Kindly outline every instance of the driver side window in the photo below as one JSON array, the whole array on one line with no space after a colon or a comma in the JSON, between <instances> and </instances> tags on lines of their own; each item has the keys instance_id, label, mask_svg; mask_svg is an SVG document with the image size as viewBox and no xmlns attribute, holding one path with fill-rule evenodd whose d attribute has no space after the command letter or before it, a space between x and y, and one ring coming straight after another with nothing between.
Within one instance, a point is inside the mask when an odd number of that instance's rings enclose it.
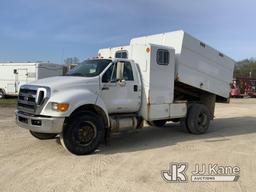
<instances>
[{"instance_id":1,"label":"driver side window","mask_svg":"<svg viewBox=\"0 0 256 192\"><path fill-rule=\"evenodd\" d=\"M109 67L105 73L102 78L102 82L106 83L111 82L115 82L116 80L116 64L117 63L113 64Z\"/></svg>"},{"instance_id":2,"label":"driver side window","mask_svg":"<svg viewBox=\"0 0 256 192\"><path fill-rule=\"evenodd\" d=\"M102 78L102 82L106 83L111 82L116 82L116 75L117 67L117 63L113 64L109 67L105 73ZM124 62L124 64L123 79L126 81L133 81L134 79L133 74L132 67L130 62Z\"/></svg>"}]
</instances>

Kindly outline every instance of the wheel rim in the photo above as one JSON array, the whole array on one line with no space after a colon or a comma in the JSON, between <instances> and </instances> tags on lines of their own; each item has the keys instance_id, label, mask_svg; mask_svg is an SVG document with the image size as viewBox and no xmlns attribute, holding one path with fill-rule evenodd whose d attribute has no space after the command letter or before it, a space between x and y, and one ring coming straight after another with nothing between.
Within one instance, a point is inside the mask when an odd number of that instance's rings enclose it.
<instances>
[{"instance_id":1,"label":"wheel rim","mask_svg":"<svg viewBox=\"0 0 256 192\"><path fill-rule=\"evenodd\" d=\"M0 99L4 98L3 97L3 93L1 91L0 93Z\"/></svg>"},{"instance_id":2,"label":"wheel rim","mask_svg":"<svg viewBox=\"0 0 256 192\"><path fill-rule=\"evenodd\" d=\"M92 123L88 121L83 121L85 122L80 123L77 130L75 134L75 140L77 144L84 146L86 146L92 143L97 134L95 125Z\"/></svg>"},{"instance_id":3,"label":"wheel rim","mask_svg":"<svg viewBox=\"0 0 256 192\"><path fill-rule=\"evenodd\" d=\"M201 127L203 127L207 126L208 122L208 119L207 114L204 113L200 113L198 117L198 125Z\"/></svg>"}]
</instances>

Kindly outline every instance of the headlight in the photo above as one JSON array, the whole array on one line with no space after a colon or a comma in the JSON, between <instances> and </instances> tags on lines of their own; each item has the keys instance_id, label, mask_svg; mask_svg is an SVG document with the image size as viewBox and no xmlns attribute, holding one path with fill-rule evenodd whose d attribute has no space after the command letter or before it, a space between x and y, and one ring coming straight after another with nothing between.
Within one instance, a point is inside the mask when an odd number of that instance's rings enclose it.
<instances>
[{"instance_id":1,"label":"headlight","mask_svg":"<svg viewBox=\"0 0 256 192\"><path fill-rule=\"evenodd\" d=\"M64 112L68 110L69 106L69 104L67 103L52 103L52 109L59 112Z\"/></svg>"}]
</instances>

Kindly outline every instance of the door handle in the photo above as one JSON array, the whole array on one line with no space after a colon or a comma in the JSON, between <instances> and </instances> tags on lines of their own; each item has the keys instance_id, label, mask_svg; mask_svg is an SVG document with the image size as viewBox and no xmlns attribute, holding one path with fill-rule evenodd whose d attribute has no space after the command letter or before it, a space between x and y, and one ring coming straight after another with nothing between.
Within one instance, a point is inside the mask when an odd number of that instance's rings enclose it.
<instances>
[{"instance_id":1,"label":"door handle","mask_svg":"<svg viewBox=\"0 0 256 192\"><path fill-rule=\"evenodd\" d=\"M138 91L138 85L134 85L133 89L135 93L136 92Z\"/></svg>"},{"instance_id":2,"label":"door handle","mask_svg":"<svg viewBox=\"0 0 256 192\"><path fill-rule=\"evenodd\" d=\"M109 90L109 87L103 87L102 90Z\"/></svg>"}]
</instances>

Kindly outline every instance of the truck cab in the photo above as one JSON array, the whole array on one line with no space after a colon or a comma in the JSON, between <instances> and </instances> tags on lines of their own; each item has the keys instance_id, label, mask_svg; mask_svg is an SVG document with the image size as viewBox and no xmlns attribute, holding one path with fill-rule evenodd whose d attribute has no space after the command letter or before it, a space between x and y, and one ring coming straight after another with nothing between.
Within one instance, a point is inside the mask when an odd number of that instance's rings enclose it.
<instances>
[{"instance_id":1,"label":"truck cab","mask_svg":"<svg viewBox=\"0 0 256 192\"><path fill-rule=\"evenodd\" d=\"M139 111L141 102L141 81L137 65L132 60L122 59L93 59L84 61L72 70L66 76L47 78L43 79L21 86L19 94L16 115L17 124L21 127L29 129L32 135L40 139L46 139L55 138L56 134L61 134L61 139L64 146L70 151L76 154L85 154L84 150L74 145L77 143L82 148L86 148L86 153L90 152L92 146L97 146L104 137L110 126L111 122L110 117L114 114L132 114L132 116ZM112 120L112 125L114 122L116 130L118 127L118 123ZM75 137L75 141L70 141L70 137L72 138ZM137 122L136 116L133 120ZM83 119L90 119L85 121Z\"/></svg>"}]
</instances>

